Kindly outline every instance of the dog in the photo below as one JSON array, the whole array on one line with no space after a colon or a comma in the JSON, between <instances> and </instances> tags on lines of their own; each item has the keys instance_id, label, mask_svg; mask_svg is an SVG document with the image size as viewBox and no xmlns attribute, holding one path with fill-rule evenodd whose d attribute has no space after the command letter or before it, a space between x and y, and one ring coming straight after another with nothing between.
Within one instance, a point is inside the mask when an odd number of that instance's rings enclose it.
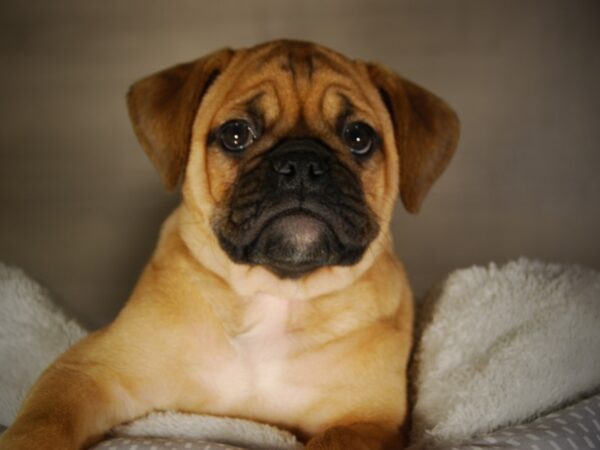
<instances>
[{"instance_id":1,"label":"dog","mask_svg":"<svg viewBox=\"0 0 600 450\"><path fill-rule=\"evenodd\" d=\"M440 98L382 66L351 59L315 43L281 40L239 50L222 49L192 62L174 66L134 83L126 98L135 133L169 190L182 185L182 202L164 223L156 249L127 303L114 322L72 347L43 373L27 397L15 422L1 438L0 449L82 449L100 440L112 427L157 410L174 410L245 418L272 424L294 432L310 450L401 448L407 415L407 368L411 347L413 311L411 292L403 267L393 254L389 225L398 195L409 212L416 213L429 189L447 165L457 145L460 124L454 111Z\"/></svg>"}]
</instances>

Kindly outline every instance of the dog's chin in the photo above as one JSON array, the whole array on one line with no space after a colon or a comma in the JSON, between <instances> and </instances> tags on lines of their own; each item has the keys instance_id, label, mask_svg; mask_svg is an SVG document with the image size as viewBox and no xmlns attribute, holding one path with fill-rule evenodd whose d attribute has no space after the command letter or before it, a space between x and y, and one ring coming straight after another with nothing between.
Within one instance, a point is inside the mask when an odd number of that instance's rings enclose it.
<instances>
[{"instance_id":1,"label":"dog's chin","mask_svg":"<svg viewBox=\"0 0 600 450\"><path fill-rule=\"evenodd\" d=\"M279 277L296 279L307 275L322 267L336 265L352 265L359 261L364 252L364 248L348 247L343 245L339 240L332 226L320 217L304 211L292 211L287 213L276 216L263 226L254 242L242 252L237 251L232 253L244 255L242 259L236 258L238 262L253 265L261 265L269 270Z\"/></svg>"},{"instance_id":2,"label":"dog's chin","mask_svg":"<svg viewBox=\"0 0 600 450\"><path fill-rule=\"evenodd\" d=\"M336 253L337 243L334 234L322 219L303 213L293 213L277 217L270 221L261 231L256 241L250 250L249 255L251 262L265 266L277 275L286 278L298 278L318 268L331 263L334 259Z\"/></svg>"}]
</instances>

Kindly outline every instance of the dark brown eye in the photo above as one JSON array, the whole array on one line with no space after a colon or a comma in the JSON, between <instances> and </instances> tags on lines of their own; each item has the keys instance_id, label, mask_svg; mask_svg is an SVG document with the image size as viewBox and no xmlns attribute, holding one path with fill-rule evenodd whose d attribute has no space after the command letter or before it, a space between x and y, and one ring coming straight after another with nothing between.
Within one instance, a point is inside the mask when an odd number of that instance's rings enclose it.
<instances>
[{"instance_id":1,"label":"dark brown eye","mask_svg":"<svg viewBox=\"0 0 600 450\"><path fill-rule=\"evenodd\" d=\"M227 122L219 128L219 134L221 145L225 150L232 152L239 152L250 146L254 141L255 137L255 133L250 123L244 120L239 119L235 119Z\"/></svg>"},{"instance_id":2,"label":"dark brown eye","mask_svg":"<svg viewBox=\"0 0 600 450\"><path fill-rule=\"evenodd\" d=\"M362 156L367 154L372 150L374 142L375 132L367 123L356 121L358 122L351 122L345 126L342 133L345 144L353 154Z\"/></svg>"}]
</instances>

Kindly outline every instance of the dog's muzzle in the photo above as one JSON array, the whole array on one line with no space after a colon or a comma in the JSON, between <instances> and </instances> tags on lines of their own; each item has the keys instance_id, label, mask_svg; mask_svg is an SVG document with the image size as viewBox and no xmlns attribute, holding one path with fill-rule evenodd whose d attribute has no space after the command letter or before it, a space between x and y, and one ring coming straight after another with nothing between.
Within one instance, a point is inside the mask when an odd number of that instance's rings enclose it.
<instances>
[{"instance_id":1,"label":"dog's muzzle","mask_svg":"<svg viewBox=\"0 0 600 450\"><path fill-rule=\"evenodd\" d=\"M235 262L265 266L281 277L296 278L326 265L351 265L358 261L377 232L377 226L365 201L359 179L335 157L332 151L318 141L310 139L291 139L278 145L264 156L260 163L247 171L241 170L231 200L225 226L221 223L215 227L222 247Z\"/></svg>"}]
</instances>

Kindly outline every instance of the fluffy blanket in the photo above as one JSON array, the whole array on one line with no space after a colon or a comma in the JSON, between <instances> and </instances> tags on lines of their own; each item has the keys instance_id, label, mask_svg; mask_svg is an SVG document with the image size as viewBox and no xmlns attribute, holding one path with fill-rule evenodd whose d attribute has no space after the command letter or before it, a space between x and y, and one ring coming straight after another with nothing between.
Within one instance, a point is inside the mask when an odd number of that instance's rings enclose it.
<instances>
[{"instance_id":1,"label":"fluffy blanket","mask_svg":"<svg viewBox=\"0 0 600 450\"><path fill-rule=\"evenodd\" d=\"M600 384L600 273L576 266L549 264L521 259L499 268L494 265L460 270L452 274L429 295L420 309L417 326L419 336L413 368L414 392L415 400L412 438L414 449L447 442L455 442L508 425L521 422L561 406L597 389ZM0 264L0 424L10 424L24 395L42 370L61 352L86 334L85 330L56 307L45 290L19 270ZM291 434L271 427L241 420L166 412L153 414L115 430L117 436L139 436L186 437L227 443L248 448L293 449L300 446Z\"/></svg>"},{"instance_id":2,"label":"fluffy blanket","mask_svg":"<svg viewBox=\"0 0 600 450\"><path fill-rule=\"evenodd\" d=\"M456 271L432 291L419 310L418 335L412 378L415 382L412 440L415 447L433 448L443 443L447 445L509 425L520 423L565 405L573 400L596 391L600 384L600 273L574 265L549 264L522 258L499 268L494 264Z\"/></svg>"}]
</instances>

